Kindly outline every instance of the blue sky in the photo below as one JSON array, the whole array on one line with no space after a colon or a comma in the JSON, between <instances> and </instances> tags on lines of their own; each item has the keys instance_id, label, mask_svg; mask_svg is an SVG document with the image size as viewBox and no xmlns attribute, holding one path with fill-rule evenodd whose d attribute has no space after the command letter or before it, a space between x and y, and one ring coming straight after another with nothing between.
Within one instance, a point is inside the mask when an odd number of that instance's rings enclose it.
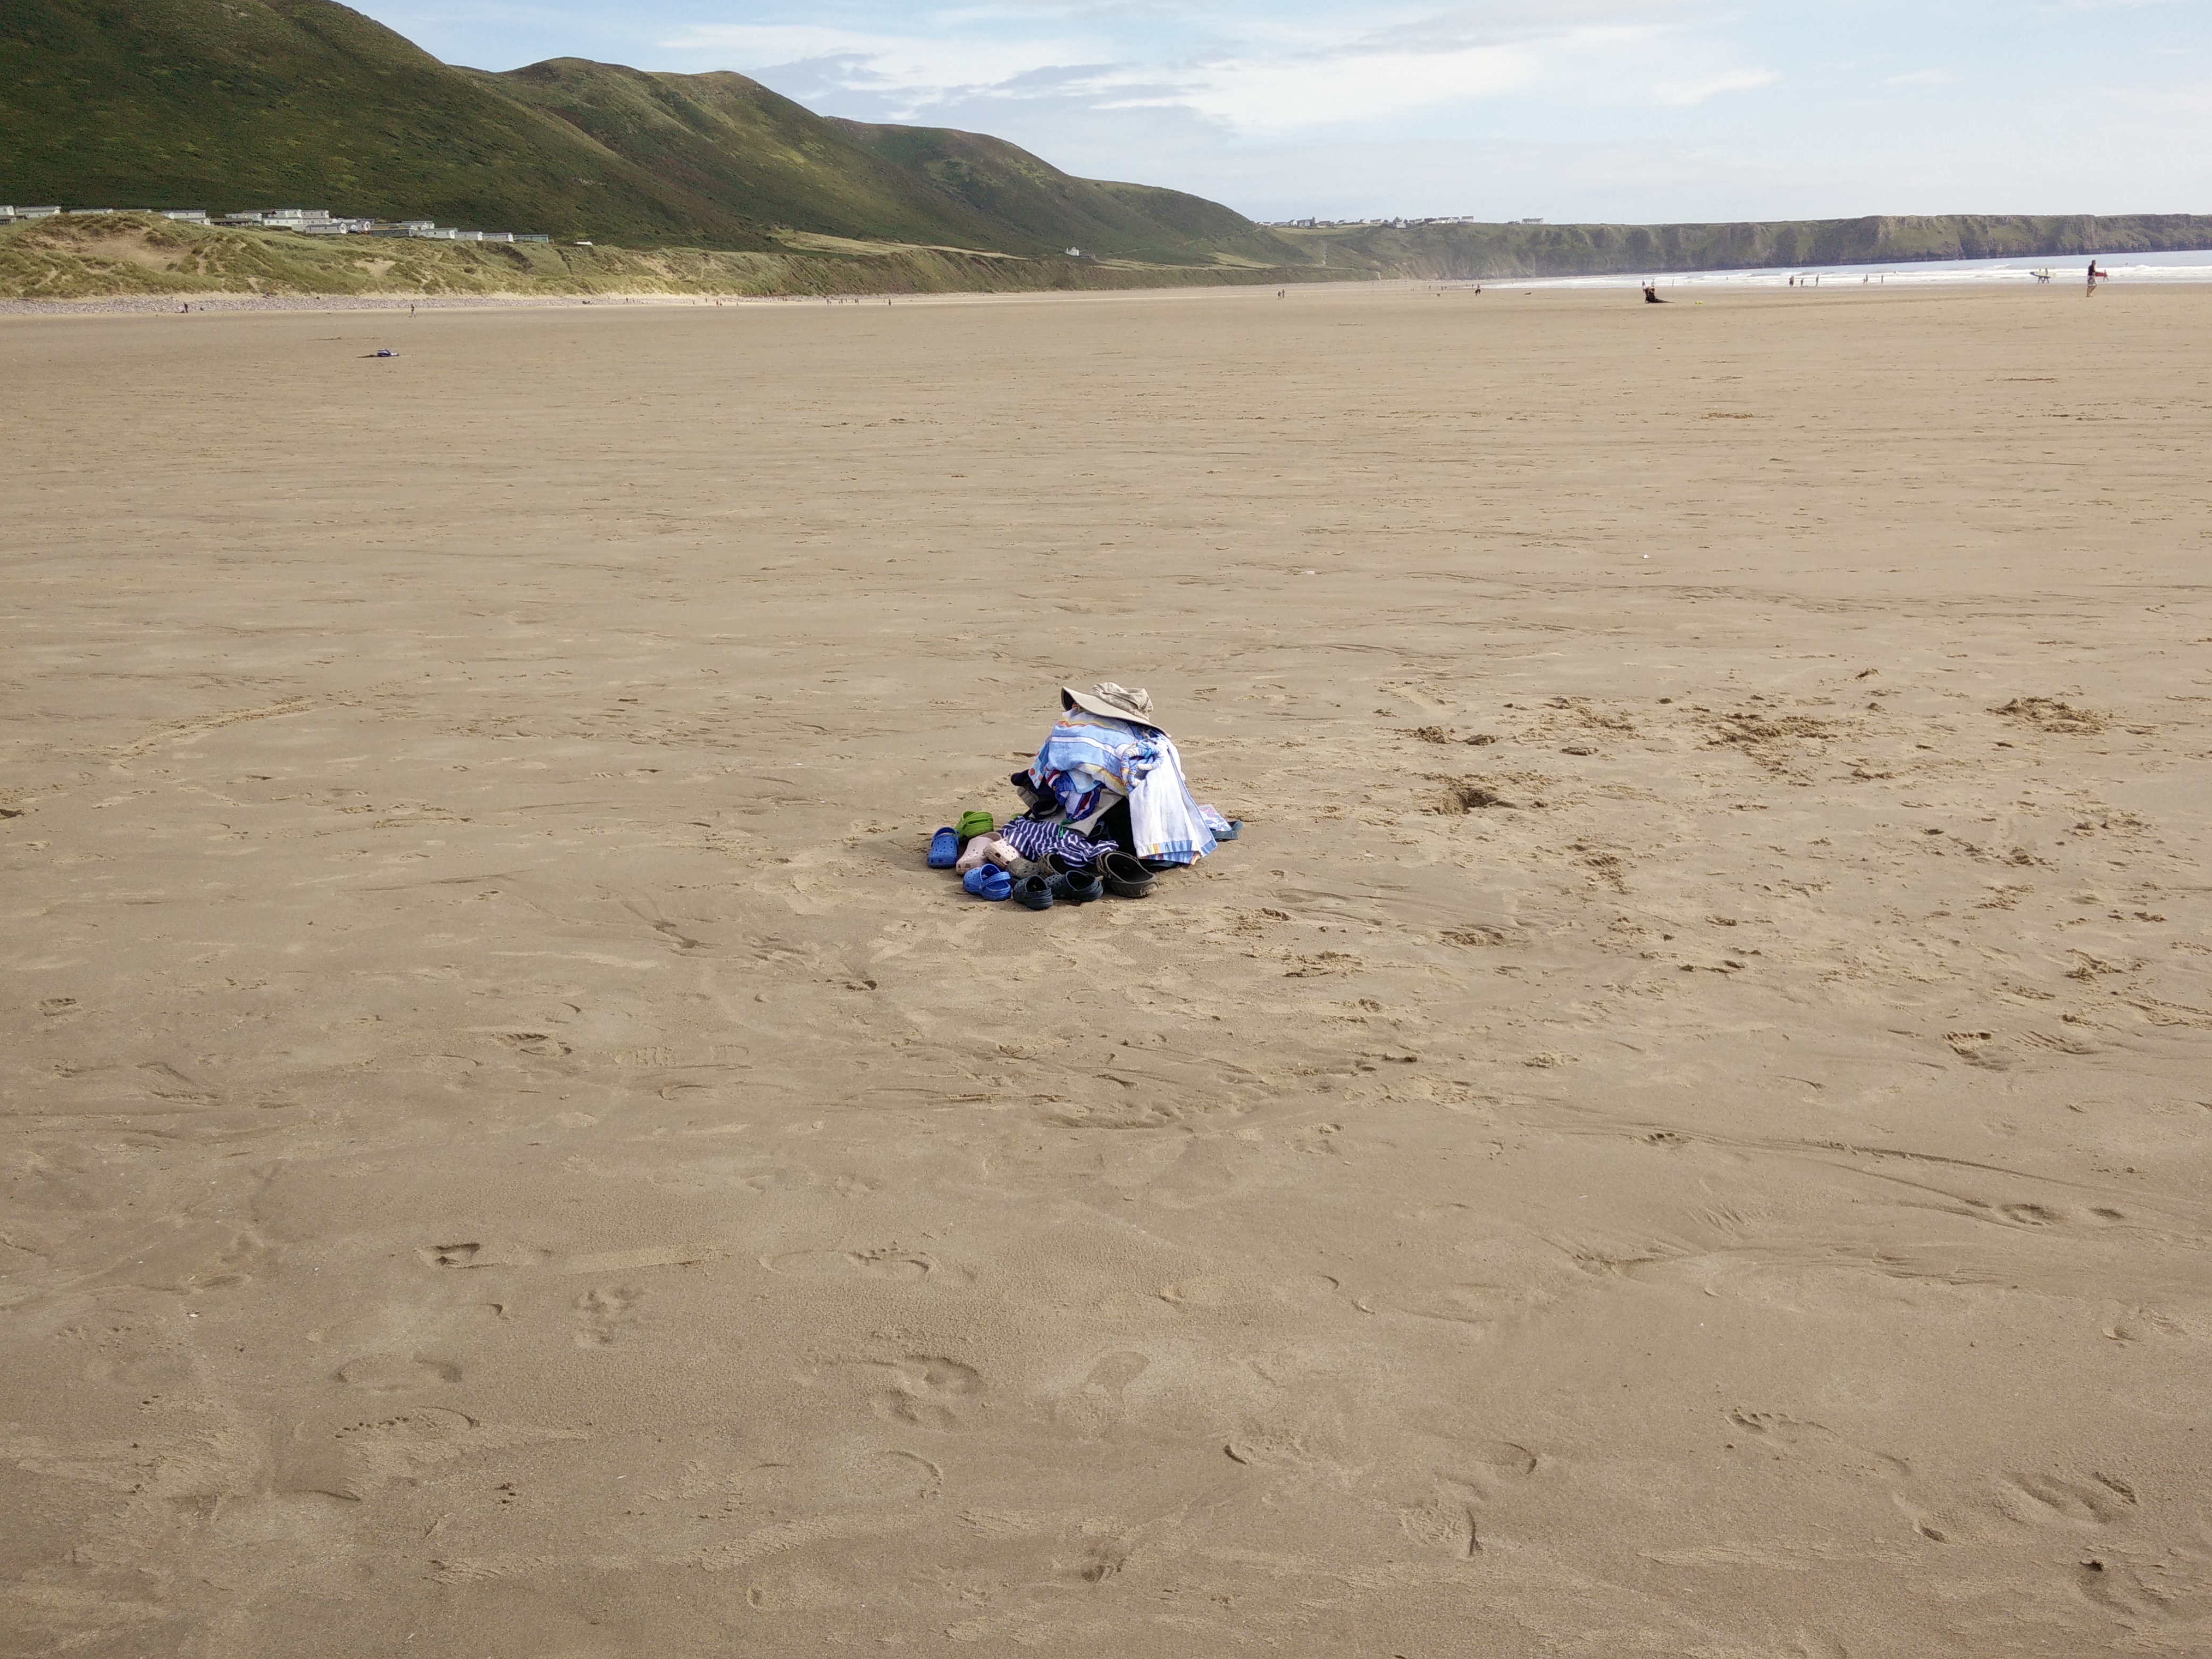
<instances>
[{"instance_id":1,"label":"blue sky","mask_svg":"<svg viewBox=\"0 0 2212 1659\"><path fill-rule=\"evenodd\" d=\"M1012 140L1073 173L1188 189L1261 218L1413 214L1619 222L1831 216L1879 212L2212 212L2212 4L2204 0L1635 0L1345 5L1308 0L1063 4L1024 0L942 6L844 0L562 4L560 0L355 0L359 8L447 61L501 70L564 54L667 70L740 70L822 113L983 131Z\"/></svg>"}]
</instances>

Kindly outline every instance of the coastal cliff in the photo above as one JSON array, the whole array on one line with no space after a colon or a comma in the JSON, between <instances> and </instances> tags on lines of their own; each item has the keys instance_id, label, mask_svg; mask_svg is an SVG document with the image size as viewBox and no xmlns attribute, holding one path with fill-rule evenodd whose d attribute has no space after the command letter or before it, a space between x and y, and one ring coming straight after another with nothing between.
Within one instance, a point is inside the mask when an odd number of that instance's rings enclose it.
<instances>
[{"instance_id":1,"label":"coastal cliff","mask_svg":"<svg viewBox=\"0 0 2212 1659\"><path fill-rule=\"evenodd\" d=\"M1371 224L1278 230L1316 258L1325 245L1328 264L1344 274L1443 279L1550 277L2001 258L2060 258L2212 248L2212 215L2057 216L1873 216L1855 219L1649 225L1491 223Z\"/></svg>"}]
</instances>

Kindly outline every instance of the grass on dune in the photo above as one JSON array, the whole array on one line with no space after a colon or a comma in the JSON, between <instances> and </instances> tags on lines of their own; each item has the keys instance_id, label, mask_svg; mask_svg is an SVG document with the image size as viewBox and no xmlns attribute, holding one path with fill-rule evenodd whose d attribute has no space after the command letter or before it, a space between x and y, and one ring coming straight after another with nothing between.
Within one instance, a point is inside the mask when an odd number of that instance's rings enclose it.
<instances>
[{"instance_id":1,"label":"grass on dune","mask_svg":"<svg viewBox=\"0 0 2212 1659\"><path fill-rule=\"evenodd\" d=\"M57 217L0 228L0 298L61 301L170 294L363 295L428 295L680 294L744 295L963 292L1149 287L1192 283L1279 281L1307 273L1223 266L1200 267L1024 258L954 248L797 236L777 252L728 252L684 248L638 249L559 244L479 244L365 237L310 238L295 233L185 225L140 212Z\"/></svg>"}]
</instances>

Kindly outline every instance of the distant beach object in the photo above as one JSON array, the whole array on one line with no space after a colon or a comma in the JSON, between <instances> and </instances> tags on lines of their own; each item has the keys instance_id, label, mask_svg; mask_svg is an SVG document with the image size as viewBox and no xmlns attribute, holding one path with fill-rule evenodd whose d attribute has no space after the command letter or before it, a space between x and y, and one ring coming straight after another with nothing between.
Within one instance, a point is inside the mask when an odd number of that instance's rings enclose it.
<instances>
[{"instance_id":1,"label":"distant beach object","mask_svg":"<svg viewBox=\"0 0 2212 1659\"><path fill-rule=\"evenodd\" d=\"M2109 280L2109 274L2100 270L2096 259L2093 257L2087 268L2085 297L2093 297L2100 280Z\"/></svg>"},{"instance_id":2,"label":"distant beach object","mask_svg":"<svg viewBox=\"0 0 2212 1659\"><path fill-rule=\"evenodd\" d=\"M1656 293L1656 281L1647 281L1643 287L1643 298L1645 302L1662 304L1669 302Z\"/></svg>"}]
</instances>

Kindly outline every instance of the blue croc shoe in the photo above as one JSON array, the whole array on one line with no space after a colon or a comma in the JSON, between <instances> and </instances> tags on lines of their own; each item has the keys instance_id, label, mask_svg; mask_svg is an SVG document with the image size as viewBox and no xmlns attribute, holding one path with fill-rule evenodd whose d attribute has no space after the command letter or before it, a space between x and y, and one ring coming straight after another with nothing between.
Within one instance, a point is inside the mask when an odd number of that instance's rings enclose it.
<instances>
[{"instance_id":1,"label":"blue croc shoe","mask_svg":"<svg viewBox=\"0 0 2212 1659\"><path fill-rule=\"evenodd\" d=\"M1016 885L1014 891L1015 897L1026 907L1039 911L1051 908L1056 897L1048 879L1045 876L1034 874L1021 879Z\"/></svg>"},{"instance_id":2,"label":"blue croc shoe","mask_svg":"<svg viewBox=\"0 0 2212 1659\"><path fill-rule=\"evenodd\" d=\"M951 868L957 863L960 852L959 837L955 829L947 826L939 828L933 834L927 854L927 866L935 869Z\"/></svg>"},{"instance_id":3,"label":"blue croc shoe","mask_svg":"<svg viewBox=\"0 0 2212 1659\"><path fill-rule=\"evenodd\" d=\"M967 872L963 878L963 884L968 893L984 899L996 901L1007 899L1012 890L1013 880L1007 872L994 865L985 864Z\"/></svg>"},{"instance_id":4,"label":"blue croc shoe","mask_svg":"<svg viewBox=\"0 0 2212 1659\"><path fill-rule=\"evenodd\" d=\"M1215 830L1213 833L1217 842L1230 842L1237 840L1241 833L1242 819L1229 819L1225 829Z\"/></svg>"}]
</instances>

